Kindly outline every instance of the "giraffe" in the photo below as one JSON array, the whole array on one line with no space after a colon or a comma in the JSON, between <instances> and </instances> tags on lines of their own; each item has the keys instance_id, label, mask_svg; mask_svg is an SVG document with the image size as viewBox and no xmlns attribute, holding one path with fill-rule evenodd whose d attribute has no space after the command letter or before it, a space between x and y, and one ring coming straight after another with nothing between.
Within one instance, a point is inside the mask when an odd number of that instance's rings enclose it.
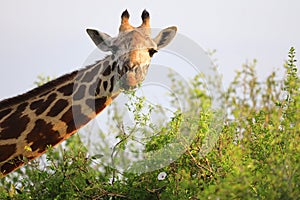
<instances>
[{"instance_id":1,"label":"giraffe","mask_svg":"<svg viewBox=\"0 0 300 200\"><path fill-rule=\"evenodd\" d=\"M129 23L129 14L126 9L121 16L121 23L117 37L111 37L107 34L93 29L86 30L92 40L100 50L109 53L104 59L97 61L93 64L64 75L43 85L17 96L0 101L0 178L4 176L46 152L48 146L55 146L71 136L79 129L85 125L106 107L124 90L129 90L133 89L144 80L152 57L158 50L164 47L172 41L176 34L177 28L174 26L163 29L156 37L151 38L150 25L150 15L145 9L141 14L142 24L136 28Z\"/></svg>"}]
</instances>

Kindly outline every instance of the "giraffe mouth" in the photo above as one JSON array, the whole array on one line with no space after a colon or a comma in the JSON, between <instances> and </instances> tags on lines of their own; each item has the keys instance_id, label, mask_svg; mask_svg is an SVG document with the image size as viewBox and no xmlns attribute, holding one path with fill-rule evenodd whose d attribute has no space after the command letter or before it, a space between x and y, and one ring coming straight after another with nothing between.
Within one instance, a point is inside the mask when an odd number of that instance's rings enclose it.
<instances>
[{"instance_id":1,"label":"giraffe mouth","mask_svg":"<svg viewBox=\"0 0 300 200\"><path fill-rule=\"evenodd\" d=\"M133 68L127 70L122 76L120 80L120 85L122 89L129 90L137 88L139 85L145 78L149 65L145 65L147 66L137 66Z\"/></svg>"},{"instance_id":2,"label":"giraffe mouth","mask_svg":"<svg viewBox=\"0 0 300 200\"><path fill-rule=\"evenodd\" d=\"M131 87L136 87L138 84L140 80L138 80L137 75L137 73L135 71L131 70L127 72L126 79L127 84Z\"/></svg>"}]
</instances>

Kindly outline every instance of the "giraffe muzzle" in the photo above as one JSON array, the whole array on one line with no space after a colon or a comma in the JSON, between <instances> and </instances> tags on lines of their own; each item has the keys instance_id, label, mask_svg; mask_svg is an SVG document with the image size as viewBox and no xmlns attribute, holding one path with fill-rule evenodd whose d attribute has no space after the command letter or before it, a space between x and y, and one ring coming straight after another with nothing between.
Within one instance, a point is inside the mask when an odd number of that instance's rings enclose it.
<instances>
[{"instance_id":1,"label":"giraffe muzzle","mask_svg":"<svg viewBox=\"0 0 300 200\"><path fill-rule=\"evenodd\" d=\"M121 78L120 80L120 84L121 88L125 90L129 90L134 89L144 80L148 70L149 65L145 65L147 66L138 66L128 70Z\"/></svg>"}]
</instances>

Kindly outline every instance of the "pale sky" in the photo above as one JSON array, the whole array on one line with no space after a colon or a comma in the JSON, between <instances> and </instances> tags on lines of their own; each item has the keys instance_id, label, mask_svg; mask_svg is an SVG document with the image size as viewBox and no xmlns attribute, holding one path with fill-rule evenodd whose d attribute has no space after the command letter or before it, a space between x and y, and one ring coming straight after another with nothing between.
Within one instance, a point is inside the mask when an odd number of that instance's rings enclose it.
<instances>
[{"instance_id":1,"label":"pale sky","mask_svg":"<svg viewBox=\"0 0 300 200\"><path fill-rule=\"evenodd\" d=\"M219 71L224 75L224 86L233 79L234 73L242 64L255 58L258 62L258 72L260 77L264 77L273 69L280 68L287 57L287 52L292 45L296 48L298 60L300 57L300 0L225 0L193 1L147 0L109 1L91 0L87 1L67 0L62 1L54 0L50 1L32 0L21 1L13 0L0 0L0 25L1 29L0 46L0 99L10 97L25 92L34 87L34 82L39 74L49 75L56 77L82 67L86 59L94 49L94 45L84 30L89 27L96 28L113 36L117 36L121 12L127 8L131 15L131 23L138 26L141 22L140 15L145 7L150 13L152 26L162 28L172 25L176 25L180 34L185 35L205 49L216 49L217 51L214 58L218 59Z\"/></svg>"}]
</instances>

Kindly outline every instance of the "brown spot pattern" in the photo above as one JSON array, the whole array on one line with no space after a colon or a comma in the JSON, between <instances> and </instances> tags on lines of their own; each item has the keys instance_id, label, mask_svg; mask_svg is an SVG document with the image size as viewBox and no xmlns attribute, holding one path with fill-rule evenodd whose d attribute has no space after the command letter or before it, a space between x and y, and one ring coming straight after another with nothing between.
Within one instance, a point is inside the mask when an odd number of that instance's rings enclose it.
<instances>
[{"instance_id":1,"label":"brown spot pattern","mask_svg":"<svg viewBox=\"0 0 300 200\"><path fill-rule=\"evenodd\" d=\"M26 128L26 127L30 120L29 119L27 116L22 116L22 111L24 110L18 110L13 113L6 119L0 125L0 126L3 130L0 133L0 140L4 140L9 139L18 138Z\"/></svg>"},{"instance_id":2,"label":"brown spot pattern","mask_svg":"<svg viewBox=\"0 0 300 200\"><path fill-rule=\"evenodd\" d=\"M47 101L43 101L39 100L31 103L30 108L34 108L35 109L31 109L36 111L34 112L38 115L42 114L52 103L55 99L56 99L57 95L56 93L52 93L46 100Z\"/></svg>"},{"instance_id":3,"label":"brown spot pattern","mask_svg":"<svg viewBox=\"0 0 300 200\"><path fill-rule=\"evenodd\" d=\"M100 91L100 88L102 81L100 78L97 78L97 79L94 83L90 85L89 89L89 93L91 96L95 96L99 95Z\"/></svg>"},{"instance_id":4,"label":"brown spot pattern","mask_svg":"<svg viewBox=\"0 0 300 200\"><path fill-rule=\"evenodd\" d=\"M103 74L103 76L107 76L111 74L111 66L107 66L104 71Z\"/></svg>"},{"instance_id":5,"label":"brown spot pattern","mask_svg":"<svg viewBox=\"0 0 300 200\"><path fill-rule=\"evenodd\" d=\"M101 112L106 106L105 104L107 99L106 97L102 97L100 98L92 99L88 99L86 100L86 104L97 113Z\"/></svg>"},{"instance_id":6,"label":"brown spot pattern","mask_svg":"<svg viewBox=\"0 0 300 200\"><path fill-rule=\"evenodd\" d=\"M70 83L68 84L63 86L57 89L57 91L58 91L64 95L65 96L69 96L73 93L74 83Z\"/></svg>"},{"instance_id":7,"label":"brown spot pattern","mask_svg":"<svg viewBox=\"0 0 300 200\"><path fill-rule=\"evenodd\" d=\"M55 131L51 128L53 128L53 125L51 123L47 123L43 120L42 119L38 119L35 123L35 125L31 132L27 135L26 139L28 143L34 143L30 146L33 152L34 151L38 150L40 152L41 152L45 151L48 145L52 145L53 146L60 142L62 138L60 138L58 131Z\"/></svg>"},{"instance_id":8,"label":"brown spot pattern","mask_svg":"<svg viewBox=\"0 0 300 200\"><path fill-rule=\"evenodd\" d=\"M100 64L96 66L91 70L92 71L86 73L82 80L82 82L91 82L96 75L97 73L100 69L101 65Z\"/></svg>"},{"instance_id":9,"label":"brown spot pattern","mask_svg":"<svg viewBox=\"0 0 300 200\"><path fill-rule=\"evenodd\" d=\"M10 108L0 111L0 120L11 112L12 110L13 109Z\"/></svg>"},{"instance_id":10,"label":"brown spot pattern","mask_svg":"<svg viewBox=\"0 0 300 200\"><path fill-rule=\"evenodd\" d=\"M97 66L93 66L93 68L90 73L95 76L99 73L100 69L102 66L101 64L97 64Z\"/></svg>"},{"instance_id":11,"label":"brown spot pattern","mask_svg":"<svg viewBox=\"0 0 300 200\"><path fill-rule=\"evenodd\" d=\"M40 105L42 104L44 100L42 99L38 99L40 100L33 101L30 105L30 109L33 110L37 109L39 106Z\"/></svg>"},{"instance_id":12,"label":"brown spot pattern","mask_svg":"<svg viewBox=\"0 0 300 200\"><path fill-rule=\"evenodd\" d=\"M114 77L113 75L110 79L110 87L109 92L111 93L113 91L114 85Z\"/></svg>"},{"instance_id":13,"label":"brown spot pattern","mask_svg":"<svg viewBox=\"0 0 300 200\"><path fill-rule=\"evenodd\" d=\"M107 99L106 97L100 97L102 98L97 98L95 101L95 112L98 113L102 111L107 105L105 104Z\"/></svg>"},{"instance_id":14,"label":"brown spot pattern","mask_svg":"<svg viewBox=\"0 0 300 200\"><path fill-rule=\"evenodd\" d=\"M69 134L73 132L79 128L84 125L89 121L92 119L82 113L81 111L81 107L77 105L74 105L64 113L60 120L66 123L67 125L67 133L65 134Z\"/></svg>"},{"instance_id":15,"label":"brown spot pattern","mask_svg":"<svg viewBox=\"0 0 300 200\"><path fill-rule=\"evenodd\" d=\"M17 108L17 112L23 112L26 108L28 106L28 102L23 102L25 103L21 103Z\"/></svg>"},{"instance_id":16,"label":"brown spot pattern","mask_svg":"<svg viewBox=\"0 0 300 200\"><path fill-rule=\"evenodd\" d=\"M0 152L4 152L6 153L1 153L0 156L0 162L2 162L6 160L12 155L16 152L16 144L12 144L8 145L4 145L0 146Z\"/></svg>"},{"instance_id":17,"label":"brown spot pattern","mask_svg":"<svg viewBox=\"0 0 300 200\"><path fill-rule=\"evenodd\" d=\"M103 87L105 91L107 90L108 82L106 81L103 82Z\"/></svg>"},{"instance_id":18,"label":"brown spot pattern","mask_svg":"<svg viewBox=\"0 0 300 200\"><path fill-rule=\"evenodd\" d=\"M84 98L86 87L85 85L80 85L80 86L75 94L74 93L73 99L75 100L79 100L83 98Z\"/></svg>"},{"instance_id":19,"label":"brown spot pattern","mask_svg":"<svg viewBox=\"0 0 300 200\"><path fill-rule=\"evenodd\" d=\"M52 107L48 113L47 112L47 116L54 117L58 115L64 108L68 106L68 101L63 99L59 99Z\"/></svg>"},{"instance_id":20,"label":"brown spot pattern","mask_svg":"<svg viewBox=\"0 0 300 200\"><path fill-rule=\"evenodd\" d=\"M9 173L14 170L20 166L24 164L23 158L18 156L19 157L16 157L5 163L0 167L0 172L5 175Z\"/></svg>"},{"instance_id":21,"label":"brown spot pattern","mask_svg":"<svg viewBox=\"0 0 300 200\"><path fill-rule=\"evenodd\" d=\"M117 62L113 62L112 67L112 71L114 71L117 66Z\"/></svg>"},{"instance_id":22,"label":"brown spot pattern","mask_svg":"<svg viewBox=\"0 0 300 200\"><path fill-rule=\"evenodd\" d=\"M103 67L104 68L105 68L109 65L109 61L107 59L105 62L104 60Z\"/></svg>"}]
</instances>

